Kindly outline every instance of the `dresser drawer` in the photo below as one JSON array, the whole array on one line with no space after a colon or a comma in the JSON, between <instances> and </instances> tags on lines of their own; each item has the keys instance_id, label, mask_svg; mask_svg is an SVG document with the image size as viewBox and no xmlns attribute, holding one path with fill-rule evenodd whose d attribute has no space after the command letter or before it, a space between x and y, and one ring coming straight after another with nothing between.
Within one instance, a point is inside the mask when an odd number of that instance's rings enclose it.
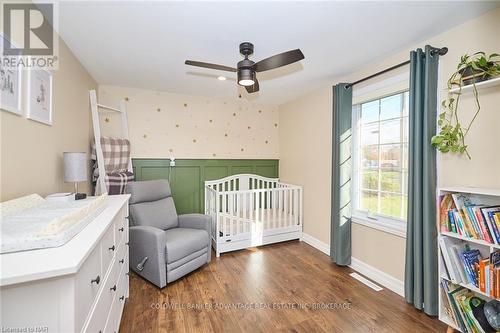
<instances>
[{"instance_id":1,"label":"dresser drawer","mask_svg":"<svg viewBox=\"0 0 500 333\"><path fill-rule=\"evenodd\" d=\"M129 240L126 240L126 235L128 232L127 227L128 229L128 218L124 217L120 217L122 218L117 218L114 224L115 228L116 244L120 244L121 242L125 243Z\"/></svg>"},{"instance_id":2,"label":"dresser drawer","mask_svg":"<svg viewBox=\"0 0 500 333\"><path fill-rule=\"evenodd\" d=\"M115 261L115 265L119 266L118 267L118 271L122 271L121 270L128 265L128 260L127 255L128 245L127 247L123 241L119 246Z\"/></svg>"},{"instance_id":3,"label":"dresser drawer","mask_svg":"<svg viewBox=\"0 0 500 333\"><path fill-rule=\"evenodd\" d=\"M126 282L127 284L127 276L124 269L122 270L118 278L118 282L116 294L112 304L111 309L109 313L104 331L106 333L113 333L118 332L119 326L119 320L121 316L125 301L126 297L127 287Z\"/></svg>"},{"instance_id":4,"label":"dresser drawer","mask_svg":"<svg viewBox=\"0 0 500 333\"><path fill-rule=\"evenodd\" d=\"M104 275L107 271L111 262L111 261L115 254L117 249L117 245L115 242L115 229L112 223L109 227L101 241L102 253L102 271Z\"/></svg>"},{"instance_id":5,"label":"dresser drawer","mask_svg":"<svg viewBox=\"0 0 500 333\"><path fill-rule=\"evenodd\" d=\"M126 242L129 240L124 241L124 240L122 240L127 238L123 236L126 235L128 231L127 229L128 227L128 213L127 208L129 207L123 207L119 212L115 218L114 220L115 234L115 240L116 244L118 244L123 241Z\"/></svg>"},{"instance_id":6,"label":"dresser drawer","mask_svg":"<svg viewBox=\"0 0 500 333\"><path fill-rule=\"evenodd\" d=\"M84 323L87 316L100 288L104 282L104 277L101 268L101 246L98 244L87 258L75 277L75 325L79 331Z\"/></svg>"},{"instance_id":7,"label":"dresser drawer","mask_svg":"<svg viewBox=\"0 0 500 333\"><path fill-rule=\"evenodd\" d=\"M104 332L104 330L109 312L108 310L111 302L107 303L100 299L99 300L90 316L87 326L83 332L93 333Z\"/></svg>"},{"instance_id":8,"label":"dresser drawer","mask_svg":"<svg viewBox=\"0 0 500 333\"><path fill-rule=\"evenodd\" d=\"M100 332L104 332L109 311L113 301L118 291L118 285L119 271L120 267L115 263L112 267L100 293L96 304L90 316L87 328L86 327L85 331L91 333Z\"/></svg>"}]
</instances>

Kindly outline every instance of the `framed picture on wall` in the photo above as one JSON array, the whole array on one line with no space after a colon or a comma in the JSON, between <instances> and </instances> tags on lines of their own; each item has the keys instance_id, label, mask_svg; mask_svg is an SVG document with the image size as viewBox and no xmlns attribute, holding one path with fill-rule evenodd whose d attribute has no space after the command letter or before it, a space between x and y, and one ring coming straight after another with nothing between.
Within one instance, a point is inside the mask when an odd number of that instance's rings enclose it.
<instances>
[{"instance_id":1,"label":"framed picture on wall","mask_svg":"<svg viewBox=\"0 0 500 333\"><path fill-rule=\"evenodd\" d=\"M27 89L28 100L27 103L27 116L28 118L45 124L52 125L53 116L52 113L52 75L50 72L42 70L32 70L28 72Z\"/></svg>"},{"instance_id":2,"label":"framed picture on wall","mask_svg":"<svg viewBox=\"0 0 500 333\"><path fill-rule=\"evenodd\" d=\"M21 86L22 74L21 67L14 69L7 68L3 67L0 62L0 109L14 113L22 116L21 101ZM3 50L4 41L4 37L0 33L0 50Z\"/></svg>"}]
</instances>

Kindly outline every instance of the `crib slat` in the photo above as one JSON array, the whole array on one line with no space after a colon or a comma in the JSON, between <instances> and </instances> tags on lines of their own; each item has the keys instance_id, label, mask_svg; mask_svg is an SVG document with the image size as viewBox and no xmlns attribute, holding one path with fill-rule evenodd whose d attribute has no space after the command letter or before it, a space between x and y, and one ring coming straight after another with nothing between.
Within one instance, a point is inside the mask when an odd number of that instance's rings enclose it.
<instances>
[{"instance_id":1,"label":"crib slat","mask_svg":"<svg viewBox=\"0 0 500 333\"><path fill-rule=\"evenodd\" d=\"M298 212L299 204L299 193L297 189L294 189L293 192L293 224L296 225L298 224L299 216L299 210Z\"/></svg>"},{"instance_id":2,"label":"crib slat","mask_svg":"<svg viewBox=\"0 0 500 333\"><path fill-rule=\"evenodd\" d=\"M266 192L262 191L260 193L260 217L261 225L262 227L264 222L265 206L265 193Z\"/></svg>"},{"instance_id":3,"label":"crib slat","mask_svg":"<svg viewBox=\"0 0 500 333\"><path fill-rule=\"evenodd\" d=\"M254 219L252 218L253 204L253 193L247 193L247 199L246 199L248 206L247 210L248 218L246 228L247 232L250 232L251 225L250 221Z\"/></svg>"},{"instance_id":4,"label":"crib slat","mask_svg":"<svg viewBox=\"0 0 500 333\"><path fill-rule=\"evenodd\" d=\"M247 195L248 197L247 193L242 193L242 197L243 203L242 201L243 217L243 232L247 232L246 228L247 220L247 202L248 200Z\"/></svg>"},{"instance_id":5,"label":"crib slat","mask_svg":"<svg viewBox=\"0 0 500 333\"><path fill-rule=\"evenodd\" d=\"M229 194L228 196L229 202L229 222L230 236L232 237L234 234L234 225L233 202L234 198L233 194Z\"/></svg>"},{"instance_id":6,"label":"crib slat","mask_svg":"<svg viewBox=\"0 0 500 333\"><path fill-rule=\"evenodd\" d=\"M222 229L223 237L225 237L227 233L227 194L222 194L222 212L223 216L222 221L223 221L222 225Z\"/></svg>"},{"instance_id":7,"label":"crib slat","mask_svg":"<svg viewBox=\"0 0 500 333\"><path fill-rule=\"evenodd\" d=\"M300 196L299 205L300 209L299 216L300 217L299 221L300 225L303 225L303 190L304 189L300 188Z\"/></svg>"},{"instance_id":8,"label":"crib slat","mask_svg":"<svg viewBox=\"0 0 500 333\"><path fill-rule=\"evenodd\" d=\"M272 228L276 228L276 221L277 203L277 190L275 189L273 189L272 196Z\"/></svg>"},{"instance_id":9,"label":"crib slat","mask_svg":"<svg viewBox=\"0 0 500 333\"><path fill-rule=\"evenodd\" d=\"M241 232L240 228L241 224L240 222L241 218L240 213L240 193L237 192L235 195L235 201L236 207L235 211L236 219L236 234L240 234Z\"/></svg>"},{"instance_id":10,"label":"crib slat","mask_svg":"<svg viewBox=\"0 0 500 333\"><path fill-rule=\"evenodd\" d=\"M268 188L266 192L267 205L266 210L266 224L265 228L268 229L270 224L270 214L271 210L270 206L271 200L271 190Z\"/></svg>"},{"instance_id":11,"label":"crib slat","mask_svg":"<svg viewBox=\"0 0 500 333\"><path fill-rule=\"evenodd\" d=\"M279 207L279 216L278 227L280 227L282 226L283 214L284 207L283 204L284 193L282 189L280 187L279 194L279 199L278 203Z\"/></svg>"}]
</instances>

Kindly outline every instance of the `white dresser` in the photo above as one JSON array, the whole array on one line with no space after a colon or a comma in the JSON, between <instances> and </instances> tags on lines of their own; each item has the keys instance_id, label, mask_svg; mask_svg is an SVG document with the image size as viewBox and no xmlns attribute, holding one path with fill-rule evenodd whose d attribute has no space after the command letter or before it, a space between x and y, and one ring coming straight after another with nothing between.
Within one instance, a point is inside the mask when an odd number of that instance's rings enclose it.
<instances>
[{"instance_id":1,"label":"white dresser","mask_svg":"<svg viewBox=\"0 0 500 333\"><path fill-rule=\"evenodd\" d=\"M129 277L128 250L128 203L129 195L108 196L107 206L103 212L67 243L60 247L4 254L0 255L0 325L4 331L49 332L118 332L125 300L128 296Z\"/></svg>"}]
</instances>

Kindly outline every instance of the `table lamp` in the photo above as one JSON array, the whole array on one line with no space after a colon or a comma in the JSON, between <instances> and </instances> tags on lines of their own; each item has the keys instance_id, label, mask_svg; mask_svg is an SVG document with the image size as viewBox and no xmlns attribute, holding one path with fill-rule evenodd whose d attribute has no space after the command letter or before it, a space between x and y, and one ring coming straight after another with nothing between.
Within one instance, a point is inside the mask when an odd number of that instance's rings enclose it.
<instances>
[{"instance_id":1,"label":"table lamp","mask_svg":"<svg viewBox=\"0 0 500 333\"><path fill-rule=\"evenodd\" d=\"M84 152L63 152L64 168L64 182L74 182L75 186L75 200L83 199L86 198L86 193L78 193L78 183L80 182L87 181L87 154Z\"/></svg>"}]
</instances>

